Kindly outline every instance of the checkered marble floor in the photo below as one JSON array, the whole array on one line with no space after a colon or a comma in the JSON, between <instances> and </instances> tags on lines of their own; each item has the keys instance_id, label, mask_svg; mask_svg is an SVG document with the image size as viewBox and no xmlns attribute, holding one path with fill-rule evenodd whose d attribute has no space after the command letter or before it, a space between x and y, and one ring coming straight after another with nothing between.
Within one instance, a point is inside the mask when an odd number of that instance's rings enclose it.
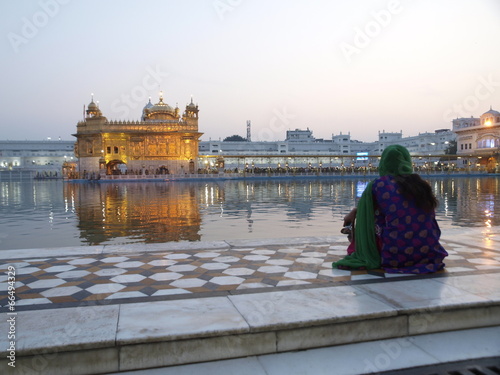
<instances>
[{"instance_id":1,"label":"checkered marble floor","mask_svg":"<svg viewBox=\"0 0 500 375\"><path fill-rule=\"evenodd\" d=\"M500 273L500 244L497 237L477 242L470 240L466 243L461 242L461 237L452 237L441 242L450 254L446 261L446 270L433 275L409 275L387 274L381 270L361 271L332 270L331 263L345 255L347 241L338 240L322 243L295 245L272 245L243 246L233 245L223 249L158 251L143 253L118 252L114 254L81 255L45 258L35 258L0 261L0 306L7 306L7 268L14 265L16 272L16 310L27 310L62 307L204 297L219 295L263 292L274 288L279 290L388 281L399 278L441 277L482 273Z\"/></svg>"}]
</instances>

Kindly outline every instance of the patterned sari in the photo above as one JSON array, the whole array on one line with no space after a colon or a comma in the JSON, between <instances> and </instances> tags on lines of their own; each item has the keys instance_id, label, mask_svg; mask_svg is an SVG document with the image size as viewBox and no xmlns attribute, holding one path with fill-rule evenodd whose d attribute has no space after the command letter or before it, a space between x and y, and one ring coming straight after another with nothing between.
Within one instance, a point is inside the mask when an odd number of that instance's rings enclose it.
<instances>
[{"instance_id":1,"label":"patterned sari","mask_svg":"<svg viewBox=\"0 0 500 375\"><path fill-rule=\"evenodd\" d=\"M368 184L358 204L355 233L355 251L331 265L336 268L349 269L369 269L384 268L387 272L398 273L426 273L438 271L444 267L443 259L448 255L439 243L440 231L433 212L425 212L417 207L411 197L406 198L402 195L398 186L392 177L399 175L408 175L413 172L411 158L407 149L399 145L393 145L386 148L382 154L379 166L379 172L381 177Z\"/></svg>"}]
</instances>

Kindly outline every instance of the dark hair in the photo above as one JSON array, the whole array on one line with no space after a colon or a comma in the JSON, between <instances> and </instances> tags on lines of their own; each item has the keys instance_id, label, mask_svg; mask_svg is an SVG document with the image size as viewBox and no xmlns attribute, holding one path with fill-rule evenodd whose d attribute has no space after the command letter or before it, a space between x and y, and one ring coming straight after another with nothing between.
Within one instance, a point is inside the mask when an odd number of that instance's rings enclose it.
<instances>
[{"instance_id":1,"label":"dark hair","mask_svg":"<svg viewBox=\"0 0 500 375\"><path fill-rule=\"evenodd\" d=\"M429 183L424 180L417 174L412 174L408 175L400 175L394 176L395 181L399 184L401 192L405 197L410 198L415 201L417 207L429 212L435 209L438 205L438 201L435 196Z\"/></svg>"}]
</instances>

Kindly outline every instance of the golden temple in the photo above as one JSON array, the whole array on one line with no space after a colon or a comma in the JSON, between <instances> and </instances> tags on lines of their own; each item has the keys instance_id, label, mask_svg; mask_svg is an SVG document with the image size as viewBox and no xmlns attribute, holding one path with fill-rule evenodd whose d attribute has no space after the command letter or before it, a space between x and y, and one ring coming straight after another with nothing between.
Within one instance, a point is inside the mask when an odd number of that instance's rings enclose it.
<instances>
[{"instance_id":1,"label":"golden temple","mask_svg":"<svg viewBox=\"0 0 500 375\"><path fill-rule=\"evenodd\" d=\"M173 173L177 174L192 173L197 170L198 148L199 138L203 133L198 132L198 105L194 104L192 99L181 116L178 105L174 108L164 102L163 93L160 93L158 104L151 104L151 98L144 108L140 121L111 121L106 118L92 98L91 103L87 106L85 118L77 124L77 129L75 147L75 155L78 159L78 174L81 179L92 175L97 176L116 174L162 174Z\"/></svg>"}]
</instances>

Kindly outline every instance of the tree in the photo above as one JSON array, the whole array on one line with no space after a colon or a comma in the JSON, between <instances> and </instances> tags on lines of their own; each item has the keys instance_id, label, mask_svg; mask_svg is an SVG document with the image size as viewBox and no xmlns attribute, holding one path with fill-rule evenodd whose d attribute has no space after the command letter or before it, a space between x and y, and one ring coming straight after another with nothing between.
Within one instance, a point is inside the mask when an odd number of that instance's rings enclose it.
<instances>
[{"instance_id":1,"label":"tree","mask_svg":"<svg viewBox=\"0 0 500 375\"><path fill-rule=\"evenodd\" d=\"M229 142L242 141L247 141L247 139L242 137L238 135L233 135L228 137L227 137L223 140L224 142L229 141Z\"/></svg>"},{"instance_id":2,"label":"tree","mask_svg":"<svg viewBox=\"0 0 500 375\"><path fill-rule=\"evenodd\" d=\"M457 142L455 141L450 141L449 144L448 148L445 150L445 154L454 155L458 154L457 153Z\"/></svg>"}]
</instances>

